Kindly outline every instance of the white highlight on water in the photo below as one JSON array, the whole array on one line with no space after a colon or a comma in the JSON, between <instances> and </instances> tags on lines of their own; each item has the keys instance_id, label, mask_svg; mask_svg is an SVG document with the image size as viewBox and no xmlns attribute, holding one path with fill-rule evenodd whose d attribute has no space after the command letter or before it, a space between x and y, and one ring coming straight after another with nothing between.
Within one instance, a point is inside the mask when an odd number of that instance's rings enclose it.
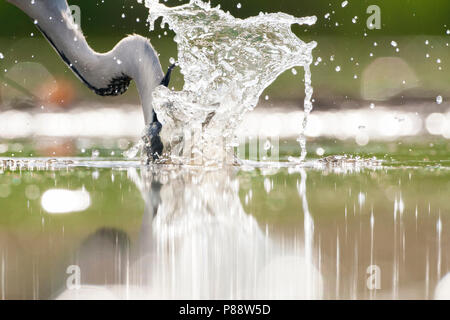
<instances>
[{"instance_id":1,"label":"white highlight on water","mask_svg":"<svg viewBox=\"0 0 450 320\"><path fill-rule=\"evenodd\" d=\"M56 189L49 189L42 195L41 202L42 208L47 212L51 214L64 214L74 212L79 212L84 211L90 207L91 203L91 198L89 193L84 189L78 190Z\"/></svg>"},{"instance_id":2,"label":"white highlight on water","mask_svg":"<svg viewBox=\"0 0 450 320\"><path fill-rule=\"evenodd\" d=\"M309 115L313 107L311 100L312 93L310 66L313 60L312 51L316 46L316 42L304 43L291 30L292 24L305 25L312 25L317 21L316 17L297 18L283 13L270 13L244 19L238 19L220 9L200 0L192 0L186 4L174 7L168 7L157 0L146 0L145 4L150 10L148 21L152 30L157 19L162 16L162 26L168 25L176 34L174 39L178 48L178 62L185 81L183 91L172 91L162 86L155 89L153 106L163 127L161 135L165 145L165 157L172 162L191 163L200 157L203 163L213 163L222 162L233 150L236 129L241 122L245 113L255 108L262 93L282 72L298 66L303 67L305 71L304 81L305 85L304 117L301 136L298 140L302 149L300 161L306 158L305 138L304 133Z\"/></svg>"}]
</instances>

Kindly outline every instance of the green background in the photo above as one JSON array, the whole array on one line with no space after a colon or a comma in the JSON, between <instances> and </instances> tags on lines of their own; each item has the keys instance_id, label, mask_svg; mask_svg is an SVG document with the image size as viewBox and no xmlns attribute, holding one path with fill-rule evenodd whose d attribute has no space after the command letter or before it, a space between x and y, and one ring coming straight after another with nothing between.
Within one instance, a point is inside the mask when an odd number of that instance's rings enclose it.
<instances>
[{"instance_id":1,"label":"green background","mask_svg":"<svg viewBox=\"0 0 450 320\"><path fill-rule=\"evenodd\" d=\"M318 24L307 28L294 25L293 29L303 41L317 40L318 46L313 53L324 61L317 66L313 66L313 84L315 88L315 106L339 107L350 102L356 106L367 106L369 98L362 94L362 75L369 65L378 58L393 57L403 60L416 76L417 84L413 87L402 90L401 75L393 80L383 71L391 71L389 66L377 66L378 74L369 85L376 90L383 92L384 87L399 87L396 93L380 97L375 100L389 100L398 105L421 100L433 102L437 95L450 96L450 79L447 68L448 64L450 35L446 33L450 26L450 0L390 0L350 1L344 9L341 5L342 1L306 0L301 1L285 0L232 0L216 1L212 5L220 4L223 9L240 18L256 15L260 12L285 12L297 16L317 15ZM81 7L81 25L90 45L97 51L108 51L121 39L129 34L136 33L150 38L154 47L161 53L161 62L164 69L168 66L170 57L176 57L176 47L173 41L173 33L169 31L166 37L160 29L150 33L146 21L148 10L135 0L115 0L93 1L68 1ZM26 61L40 62L54 77L66 79L75 86L77 100L105 101L96 97L77 80L57 56L35 28L28 17L7 2L2 0L0 4L0 50L6 57L0 61L0 70L11 67L15 64ZM283 100L293 101L302 108L303 90L301 74L294 76L289 71L282 75L264 94L270 95L270 103L275 104ZM382 30L367 30L366 23L369 16L366 11L369 5L378 5L381 10ZM108 101L138 103L135 87L119 99ZM177 70L171 84L178 90L182 87L183 79ZM390 43L393 39L398 43L400 52L396 52ZM166 3L170 6L187 2L170 0ZM330 21L324 18L325 13L331 13ZM351 23L354 16L358 16L357 23ZM342 68L340 72L334 71L338 65ZM242 4L241 9L236 8L238 3ZM430 45L425 45L426 40L430 41ZM442 61L439 65L437 59Z\"/></svg>"}]
</instances>

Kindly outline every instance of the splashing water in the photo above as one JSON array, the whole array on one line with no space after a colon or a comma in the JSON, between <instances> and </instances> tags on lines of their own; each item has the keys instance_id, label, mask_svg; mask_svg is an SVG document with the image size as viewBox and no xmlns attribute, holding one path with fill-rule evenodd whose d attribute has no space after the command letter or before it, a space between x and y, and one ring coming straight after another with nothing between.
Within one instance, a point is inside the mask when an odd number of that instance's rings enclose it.
<instances>
[{"instance_id":1,"label":"splashing water","mask_svg":"<svg viewBox=\"0 0 450 320\"><path fill-rule=\"evenodd\" d=\"M305 115L299 140L302 150L300 160L304 160L306 156L304 132L308 115L312 109L311 99L313 92L311 81L310 65L313 61L312 50L317 46L316 42L304 43L291 30L292 24L305 25L312 25L317 21L316 17L297 18L283 13L270 13L244 19L238 19L220 9L200 0L192 0L187 4L169 8L157 0L145 0L150 12L148 20L152 31L157 18L162 17L162 28L167 24L176 34L174 39L178 47L178 62L185 81L183 91L174 91L162 86L155 89L153 106L163 126L161 136L165 145L164 158L176 163L210 164L223 162L233 155L233 148L238 145L234 133L246 112L255 108L263 91L283 72L297 66L303 67L305 71L305 99L304 103Z\"/></svg>"}]
</instances>

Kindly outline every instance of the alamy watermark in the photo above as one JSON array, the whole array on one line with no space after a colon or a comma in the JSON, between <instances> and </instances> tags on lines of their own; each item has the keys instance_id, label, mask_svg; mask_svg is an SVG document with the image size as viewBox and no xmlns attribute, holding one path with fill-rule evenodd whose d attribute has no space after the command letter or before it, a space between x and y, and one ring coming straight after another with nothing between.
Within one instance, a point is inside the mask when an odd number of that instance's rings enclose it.
<instances>
[{"instance_id":1,"label":"alamy watermark","mask_svg":"<svg viewBox=\"0 0 450 320\"><path fill-rule=\"evenodd\" d=\"M80 30L81 32L81 10L79 6L75 5L71 5L66 13L68 16L72 16L73 20L73 24L71 27L76 30Z\"/></svg>"},{"instance_id":2,"label":"alamy watermark","mask_svg":"<svg viewBox=\"0 0 450 320\"><path fill-rule=\"evenodd\" d=\"M370 15L367 20L367 28L370 30L379 29L377 30L381 29L381 10L379 6L377 5L371 5L367 8L366 13Z\"/></svg>"},{"instance_id":3,"label":"alamy watermark","mask_svg":"<svg viewBox=\"0 0 450 320\"><path fill-rule=\"evenodd\" d=\"M66 288L69 290L79 290L81 287L81 270L79 266L77 265L71 265L66 269L66 273L70 275L69 276L66 281Z\"/></svg>"},{"instance_id":4,"label":"alamy watermark","mask_svg":"<svg viewBox=\"0 0 450 320\"><path fill-rule=\"evenodd\" d=\"M379 266L375 265L370 265L366 270L366 272L369 276L366 281L366 285L369 290L380 290L381 288L381 270Z\"/></svg>"}]
</instances>

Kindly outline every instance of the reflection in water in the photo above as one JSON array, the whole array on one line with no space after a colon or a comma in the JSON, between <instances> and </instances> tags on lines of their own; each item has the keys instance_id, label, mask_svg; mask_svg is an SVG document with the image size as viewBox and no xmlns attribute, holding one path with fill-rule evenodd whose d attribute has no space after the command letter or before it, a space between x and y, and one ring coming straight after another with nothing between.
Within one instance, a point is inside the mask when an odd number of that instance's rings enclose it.
<instances>
[{"instance_id":1,"label":"reflection in water","mask_svg":"<svg viewBox=\"0 0 450 320\"><path fill-rule=\"evenodd\" d=\"M304 252L298 244L285 242L282 245L263 232L254 217L247 214L242 207L238 194L239 184L233 169L221 170L169 169L151 168L141 170L140 177L135 169L130 169L128 173L140 190L145 201L145 209L138 243L130 259L126 275L127 281L126 285L98 289L100 295L107 297L126 298L149 298L230 299L271 298L303 299L322 298L322 278L313 264L312 243L313 232L312 219L308 213L307 235ZM306 210L307 206L305 190L306 173L302 170L302 181L300 188ZM78 290L73 296L70 291L65 291L59 298L83 298ZM88 286L83 288L88 296L92 294L94 287ZM104 245L104 237L98 237L99 247ZM87 263L80 257L80 265ZM93 251L105 252L97 249Z\"/></svg>"},{"instance_id":2,"label":"reflection in water","mask_svg":"<svg viewBox=\"0 0 450 320\"><path fill-rule=\"evenodd\" d=\"M448 231L450 206L447 194L450 170L442 168L401 169L343 161L312 162L310 168L252 168L251 162L244 167L212 170L164 166L139 168L137 162L133 169L129 163L90 161L72 168L73 164L60 164L51 168L39 167L35 170L14 164L0 173L0 268L0 298L140 298L313 298L336 299L449 298L449 252L450 239ZM40 207L47 190L84 190L90 195L91 205L84 211L58 215L51 214ZM79 266L81 273L81 289L67 290L68 268L72 265Z\"/></svg>"},{"instance_id":3,"label":"reflection in water","mask_svg":"<svg viewBox=\"0 0 450 320\"><path fill-rule=\"evenodd\" d=\"M46 191L43 195L41 200L41 204L44 210L52 214L60 214L85 211L90 205L91 201L89 193L85 190L74 191L61 189L51 189Z\"/></svg>"},{"instance_id":4,"label":"reflection in water","mask_svg":"<svg viewBox=\"0 0 450 320\"><path fill-rule=\"evenodd\" d=\"M450 273L448 273L438 284L435 291L435 299L440 300L450 300Z\"/></svg>"}]
</instances>

